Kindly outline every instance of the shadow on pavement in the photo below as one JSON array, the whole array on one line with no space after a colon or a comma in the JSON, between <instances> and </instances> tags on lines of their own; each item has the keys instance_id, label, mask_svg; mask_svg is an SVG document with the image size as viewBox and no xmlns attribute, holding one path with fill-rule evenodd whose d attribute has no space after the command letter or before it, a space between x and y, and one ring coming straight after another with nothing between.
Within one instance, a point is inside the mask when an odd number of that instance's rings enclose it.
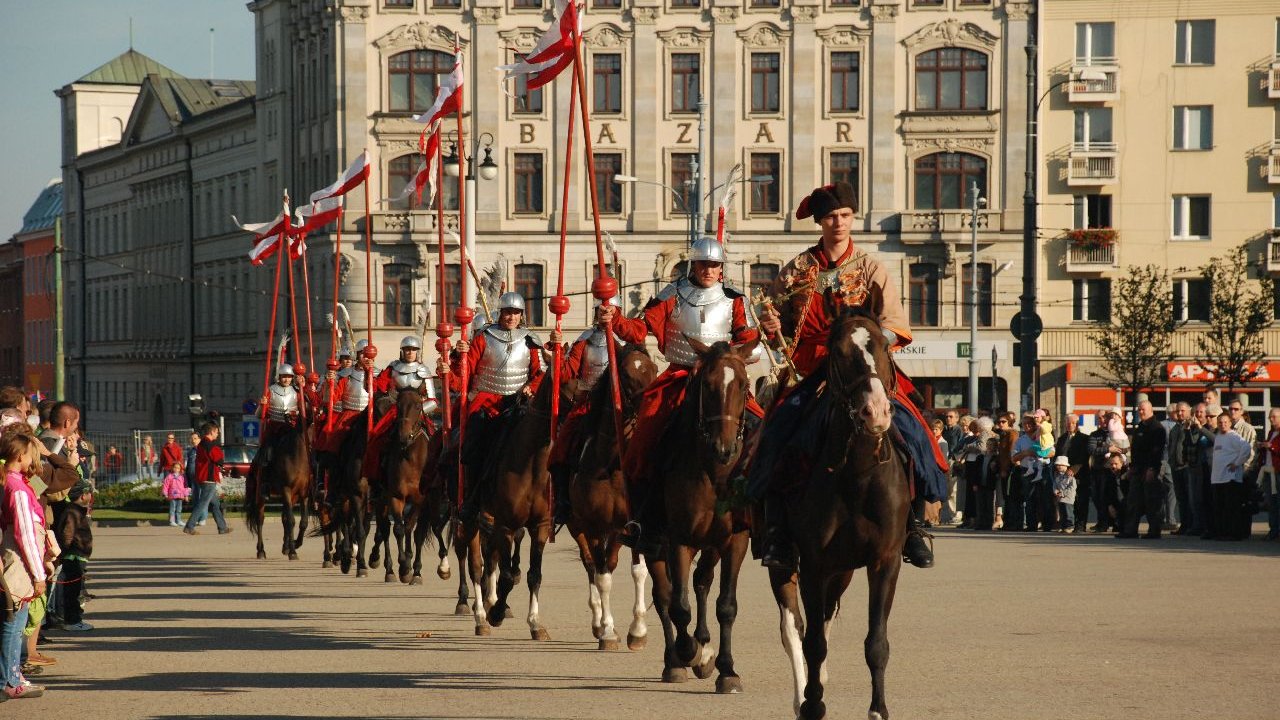
<instances>
[{"instance_id":1,"label":"shadow on pavement","mask_svg":"<svg viewBox=\"0 0 1280 720\"><path fill-rule=\"evenodd\" d=\"M930 531L940 539L955 540L992 540L1030 544L1078 545L1083 549L1108 549L1140 552L1146 551L1186 553L1203 553L1265 557L1280 557L1280 543L1263 540L1256 531L1251 539L1242 541L1203 540L1198 537L1174 536L1167 533L1160 540L1116 539L1112 533L1089 533L1065 535L1054 532L1035 532L973 531L954 528L935 528Z\"/></svg>"}]
</instances>

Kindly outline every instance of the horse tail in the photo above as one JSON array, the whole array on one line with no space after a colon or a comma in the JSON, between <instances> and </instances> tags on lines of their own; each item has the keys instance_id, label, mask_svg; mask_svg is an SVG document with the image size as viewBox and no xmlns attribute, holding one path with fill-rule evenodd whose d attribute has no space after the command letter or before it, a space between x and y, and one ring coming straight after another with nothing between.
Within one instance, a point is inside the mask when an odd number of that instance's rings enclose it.
<instances>
[{"instance_id":1,"label":"horse tail","mask_svg":"<svg viewBox=\"0 0 1280 720\"><path fill-rule=\"evenodd\" d=\"M245 517L247 526L250 532L257 537L261 536L263 522L262 517L264 513L264 504L260 499L258 495L260 481L261 467L257 474L253 474L246 480L245 491Z\"/></svg>"}]
</instances>

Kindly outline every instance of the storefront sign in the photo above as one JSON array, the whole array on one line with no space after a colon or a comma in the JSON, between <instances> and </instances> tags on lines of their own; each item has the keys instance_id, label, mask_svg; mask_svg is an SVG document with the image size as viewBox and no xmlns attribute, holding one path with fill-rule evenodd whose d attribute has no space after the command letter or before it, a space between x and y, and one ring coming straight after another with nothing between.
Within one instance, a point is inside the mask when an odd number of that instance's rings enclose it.
<instances>
[{"instance_id":1,"label":"storefront sign","mask_svg":"<svg viewBox=\"0 0 1280 720\"><path fill-rule=\"evenodd\" d=\"M901 360L968 360L970 343L966 340L961 341L951 340L917 340L910 345L894 352L895 358ZM985 362L991 359L992 348L996 350L997 358L1003 360L1009 358L1009 341L988 341L978 340L977 360Z\"/></svg>"},{"instance_id":2,"label":"storefront sign","mask_svg":"<svg viewBox=\"0 0 1280 720\"><path fill-rule=\"evenodd\" d=\"M1216 366L1211 364L1202 365L1194 362L1177 362L1167 364L1168 382L1207 383L1217 379L1215 372ZM1250 363L1245 366L1251 373L1256 371L1256 375L1251 380L1255 382L1266 382L1280 380L1280 362L1270 362L1268 363Z\"/></svg>"}]
</instances>

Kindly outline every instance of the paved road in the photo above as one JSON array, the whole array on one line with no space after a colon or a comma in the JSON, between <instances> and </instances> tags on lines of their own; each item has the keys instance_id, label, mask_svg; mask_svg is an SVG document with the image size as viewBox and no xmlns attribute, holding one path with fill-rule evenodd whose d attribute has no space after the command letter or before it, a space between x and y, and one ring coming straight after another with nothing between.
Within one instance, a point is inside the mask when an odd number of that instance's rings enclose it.
<instances>
[{"instance_id":1,"label":"paved road","mask_svg":"<svg viewBox=\"0 0 1280 720\"><path fill-rule=\"evenodd\" d=\"M44 717L127 718L243 718L420 717L457 718L779 718L790 714L790 681L763 570L753 564L743 576L736 656L746 693L717 697L710 679L672 686L659 683L661 646L656 615L650 608L651 647L639 652L598 653L589 632L584 575L564 538L548 552L542 609L552 640L533 643L522 620L527 593L515 592L517 616L488 638L474 638L471 621L452 615L454 585L431 577L424 586L384 585L379 572L360 580L320 568L318 547L309 539L298 562L254 560L250 537L241 525L233 535L187 537L168 527L98 528L90 585L98 597L87 610L96 631L76 636L58 633L47 651L62 661L42 677L52 691L30 705ZM1280 544L1167 540L1154 543L1095 537L974 534L942 530L937 543L939 566L927 571L905 567L890 625L889 706L895 718L1148 718L1164 720L1210 716L1243 720L1280 717L1276 694ZM866 587L856 578L833 633L828 703L832 718L865 718L870 683L861 653ZM613 609L624 629L632 592L619 573ZM279 547L279 525L269 525L268 547ZM0 715L12 717L17 703L5 703Z\"/></svg>"}]
</instances>

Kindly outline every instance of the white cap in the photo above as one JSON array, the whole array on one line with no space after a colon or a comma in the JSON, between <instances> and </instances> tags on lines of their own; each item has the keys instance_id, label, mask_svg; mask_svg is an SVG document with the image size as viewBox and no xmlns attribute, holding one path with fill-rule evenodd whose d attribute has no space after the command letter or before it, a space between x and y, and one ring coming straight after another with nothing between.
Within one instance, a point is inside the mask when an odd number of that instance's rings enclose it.
<instances>
[{"instance_id":1,"label":"white cap","mask_svg":"<svg viewBox=\"0 0 1280 720\"><path fill-rule=\"evenodd\" d=\"M1057 456L1053 464L1057 467L1069 467L1070 463L1069 459L1065 456Z\"/></svg>"}]
</instances>

